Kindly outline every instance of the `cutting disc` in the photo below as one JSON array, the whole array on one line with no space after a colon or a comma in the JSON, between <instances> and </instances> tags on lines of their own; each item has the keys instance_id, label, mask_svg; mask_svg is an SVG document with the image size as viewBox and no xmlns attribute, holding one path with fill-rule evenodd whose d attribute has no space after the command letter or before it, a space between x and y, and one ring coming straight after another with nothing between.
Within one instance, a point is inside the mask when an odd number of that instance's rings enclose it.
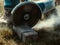
<instances>
[{"instance_id":1,"label":"cutting disc","mask_svg":"<svg viewBox=\"0 0 60 45\"><path fill-rule=\"evenodd\" d=\"M25 24L31 27L33 27L38 21L41 17L42 13L41 15L41 11L38 5L32 2L23 2L19 4L12 10L12 16L13 24L17 26L24 25Z\"/></svg>"}]
</instances>

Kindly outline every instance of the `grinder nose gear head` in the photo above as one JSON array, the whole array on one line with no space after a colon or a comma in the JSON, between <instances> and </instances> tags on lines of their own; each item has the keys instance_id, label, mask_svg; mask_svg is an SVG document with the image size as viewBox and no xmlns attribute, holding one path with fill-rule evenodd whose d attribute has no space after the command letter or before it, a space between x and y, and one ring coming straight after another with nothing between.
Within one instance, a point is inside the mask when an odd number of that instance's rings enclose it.
<instances>
[{"instance_id":1,"label":"grinder nose gear head","mask_svg":"<svg viewBox=\"0 0 60 45\"><path fill-rule=\"evenodd\" d=\"M41 17L42 16L41 11L39 7L36 3L32 2L24 2L20 3L13 9L11 13L12 13L12 17L13 25L18 26L25 24L31 27L33 27L38 21Z\"/></svg>"}]
</instances>

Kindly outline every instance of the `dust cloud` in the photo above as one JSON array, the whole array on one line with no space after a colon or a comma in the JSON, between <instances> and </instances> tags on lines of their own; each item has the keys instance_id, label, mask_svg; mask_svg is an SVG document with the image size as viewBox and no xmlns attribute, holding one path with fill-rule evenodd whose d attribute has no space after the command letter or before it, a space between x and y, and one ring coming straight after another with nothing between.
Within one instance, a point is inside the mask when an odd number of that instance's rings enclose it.
<instances>
[{"instance_id":1,"label":"dust cloud","mask_svg":"<svg viewBox=\"0 0 60 45\"><path fill-rule=\"evenodd\" d=\"M37 31L41 30L42 29L46 29L44 30L51 31L55 29L55 27L56 27L60 26L60 17L57 13L57 12L54 13L50 15L52 16L48 16L50 17L45 20L41 21L40 21L32 28L35 29Z\"/></svg>"}]
</instances>

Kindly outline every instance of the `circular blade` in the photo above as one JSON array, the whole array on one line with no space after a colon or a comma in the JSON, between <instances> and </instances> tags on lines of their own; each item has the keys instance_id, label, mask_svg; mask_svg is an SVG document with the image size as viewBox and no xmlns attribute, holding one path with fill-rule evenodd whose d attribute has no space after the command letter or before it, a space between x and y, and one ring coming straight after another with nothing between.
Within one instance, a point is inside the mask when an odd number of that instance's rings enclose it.
<instances>
[{"instance_id":1,"label":"circular blade","mask_svg":"<svg viewBox=\"0 0 60 45\"><path fill-rule=\"evenodd\" d=\"M13 24L19 26L25 24L31 27L33 27L38 21L41 17L42 13L41 15L41 11L38 5L32 2L24 2L20 4L19 4L14 8L12 12Z\"/></svg>"}]
</instances>

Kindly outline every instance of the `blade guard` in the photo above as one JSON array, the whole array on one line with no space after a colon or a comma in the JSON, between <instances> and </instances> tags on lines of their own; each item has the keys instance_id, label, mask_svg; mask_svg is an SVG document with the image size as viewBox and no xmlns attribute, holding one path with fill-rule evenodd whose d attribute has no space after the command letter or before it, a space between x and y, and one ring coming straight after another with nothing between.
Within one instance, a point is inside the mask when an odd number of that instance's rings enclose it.
<instances>
[{"instance_id":1,"label":"blade guard","mask_svg":"<svg viewBox=\"0 0 60 45\"><path fill-rule=\"evenodd\" d=\"M27 25L31 27L32 27L37 23L39 19L41 19L42 14L41 11L40 7L35 3L33 2L24 2L20 3L13 9L11 13L12 15L12 19L13 25L18 26L23 25Z\"/></svg>"}]
</instances>

